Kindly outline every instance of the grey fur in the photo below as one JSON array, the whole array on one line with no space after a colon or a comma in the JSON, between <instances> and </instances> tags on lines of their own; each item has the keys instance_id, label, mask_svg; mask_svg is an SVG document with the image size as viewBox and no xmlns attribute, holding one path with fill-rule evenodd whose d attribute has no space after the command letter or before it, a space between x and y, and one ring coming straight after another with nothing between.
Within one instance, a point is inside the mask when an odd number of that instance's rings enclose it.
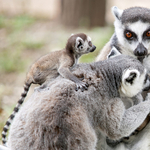
<instances>
[{"instance_id":1,"label":"grey fur","mask_svg":"<svg viewBox=\"0 0 150 150\"><path fill-rule=\"evenodd\" d=\"M128 22L132 23L136 22L140 20L143 22L147 22L150 23L150 10L149 8L139 7L132 7L124 10L122 15L121 17L121 21L123 24L130 23Z\"/></svg>"},{"instance_id":2,"label":"grey fur","mask_svg":"<svg viewBox=\"0 0 150 150\"><path fill-rule=\"evenodd\" d=\"M108 58L116 57L117 56L122 54L115 48L117 47L112 47L111 51L110 52L107 57Z\"/></svg>"},{"instance_id":3,"label":"grey fur","mask_svg":"<svg viewBox=\"0 0 150 150\"><path fill-rule=\"evenodd\" d=\"M140 72L140 78L144 71L145 70L139 61L130 57L120 55L115 58L112 58L105 61L89 64L80 64L74 68L73 72L77 77L84 78L84 82L89 84L88 90L83 92L74 90L75 84L69 80L65 79L60 76L50 83L48 87L42 90L36 90L29 100L24 105L16 116L10 130L8 141L9 147L13 150L83 150L96 150L97 137L96 133L98 128L100 129L102 135L103 135L116 140L122 138L124 135L129 136L143 121L150 111L150 100L145 101L126 110L125 107L120 96L120 90L124 73L124 71L132 68ZM142 88L142 83L140 87L139 93Z\"/></svg>"}]
</instances>

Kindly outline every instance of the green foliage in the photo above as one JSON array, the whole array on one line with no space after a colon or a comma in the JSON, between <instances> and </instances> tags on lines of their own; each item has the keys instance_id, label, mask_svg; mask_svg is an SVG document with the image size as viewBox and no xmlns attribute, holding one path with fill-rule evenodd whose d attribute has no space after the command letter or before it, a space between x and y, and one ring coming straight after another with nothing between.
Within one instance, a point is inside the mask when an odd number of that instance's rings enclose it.
<instances>
[{"instance_id":1,"label":"green foliage","mask_svg":"<svg viewBox=\"0 0 150 150\"><path fill-rule=\"evenodd\" d=\"M87 62L85 63L93 62L95 58L95 52L91 52L93 53L90 53L86 55L81 56L80 61L81 62Z\"/></svg>"},{"instance_id":2,"label":"green foliage","mask_svg":"<svg viewBox=\"0 0 150 150\"><path fill-rule=\"evenodd\" d=\"M27 41L22 41L22 43L21 43L23 46L24 47L27 49L31 49L34 50L39 49L43 47L45 43L41 41L42 42L33 41L29 40L31 41L27 40L29 41L25 40Z\"/></svg>"},{"instance_id":3,"label":"green foliage","mask_svg":"<svg viewBox=\"0 0 150 150\"><path fill-rule=\"evenodd\" d=\"M12 32L20 30L29 25L33 24L35 22L35 18L33 18L29 16L22 15L20 16L14 17L2 16L1 14L0 19L0 28L5 28L9 31Z\"/></svg>"},{"instance_id":4,"label":"green foliage","mask_svg":"<svg viewBox=\"0 0 150 150\"><path fill-rule=\"evenodd\" d=\"M8 49L4 50L1 52L0 53L0 72L10 73L11 72L16 72L23 71L24 69L25 63L21 58L21 52L18 50L8 50L10 49L6 50Z\"/></svg>"},{"instance_id":5,"label":"green foliage","mask_svg":"<svg viewBox=\"0 0 150 150\"><path fill-rule=\"evenodd\" d=\"M19 72L24 70L26 62L25 64L26 57L25 59L24 57L24 50L30 49L31 50L39 49L43 47L44 43L40 41L41 42L30 40L25 40L26 38L26 28L28 28L36 22L36 19L29 16L22 15L22 16L13 17L3 16L1 14L0 19L0 29L4 29L1 31L4 31L5 35L4 40L4 46L1 48L0 46L0 72L8 73L13 72Z\"/></svg>"},{"instance_id":6,"label":"green foliage","mask_svg":"<svg viewBox=\"0 0 150 150\"><path fill-rule=\"evenodd\" d=\"M36 19L29 16L19 16L17 17L13 20L12 21L13 28L16 30L18 30L23 28L34 23L35 20Z\"/></svg>"},{"instance_id":7,"label":"green foliage","mask_svg":"<svg viewBox=\"0 0 150 150\"><path fill-rule=\"evenodd\" d=\"M6 23L5 20L4 22L5 18L4 16L0 16L0 28L2 28L6 27Z\"/></svg>"}]
</instances>

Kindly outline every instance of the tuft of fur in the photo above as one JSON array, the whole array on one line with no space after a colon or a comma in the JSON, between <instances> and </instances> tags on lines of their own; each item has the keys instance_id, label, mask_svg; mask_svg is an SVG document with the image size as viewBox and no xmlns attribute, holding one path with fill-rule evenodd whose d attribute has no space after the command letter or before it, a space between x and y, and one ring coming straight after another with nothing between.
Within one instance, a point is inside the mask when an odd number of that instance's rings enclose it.
<instances>
[{"instance_id":1,"label":"tuft of fur","mask_svg":"<svg viewBox=\"0 0 150 150\"><path fill-rule=\"evenodd\" d=\"M131 68L137 70L141 75L145 73L144 68L138 60L120 55L115 58L106 60L106 61L88 64L79 64L71 71L78 77L84 78L84 81L89 84L88 90L83 92L74 90L75 85L71 81L60 76L58 77L43 89L36 90L29 100L24 105L16 116L10 130L8 141L9 147L14 150L62 150L75 150L79 149L84 150L96 150L97 136L97 129L100 129L101 133L104 135L117 140L121 138L125 135L128 136L139 126L146 117L150 110L150 101L145 101L126 110L120 95L121 84L124 74L123 75L124 70ZM140 87L142 88L145 83L143 79L143 83Z\"/></svg>"}]
</instances>

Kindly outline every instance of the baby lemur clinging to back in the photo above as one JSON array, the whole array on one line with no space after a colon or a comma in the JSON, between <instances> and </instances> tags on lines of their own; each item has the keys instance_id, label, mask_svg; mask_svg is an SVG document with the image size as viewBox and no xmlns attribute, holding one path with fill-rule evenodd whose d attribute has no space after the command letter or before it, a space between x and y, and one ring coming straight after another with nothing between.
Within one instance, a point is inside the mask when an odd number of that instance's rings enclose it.
<instances>
[{"instance_id":1,"label":"baby lemur clinging to back","mask_svg":"<svg viewBox=\"0 0 150 150\"><path fill-rule=\"evenodd\" d=\"M92 52L97 48L92 44L91 39L91 38L83 33L79 33L79 34L72 35L68 40L68 41L65 48L63 50L52 52L42 57L35 62L31 67L27 75L25 83L27 90L32 83L37 84L47 84L43 82L48 82L51 80L52 80L58 76L59 74L65 78L66 78L76 83L77 89L82 88L86 88L86 83L85 83L81 81L71 73L69 69L75 65L77 64L78 59L81 55L86 54L90 52Z\"/></svg>"},{"instance_id":2,"label":"baby lemur clinging to back","mask_svg":"<svg viewBox=\"0 0 150 150\"><path fill-rule=\"evenodd\" d=\"M70 37L67 42L66 47L62 50L52 52L42 57L35 62L31 67L28 73L27 74L25 82L24 91L21 95L21 97L17 105L14 109L13 113L10 116L4 127L2 134L3 139L3 143L5 143L6 134L11 123L15 115L18 111L25 98L30 87L32 83L34 84L38 84L42 85L42 87L46 85L47 83L55 78L59 75L63 76L63 77L75 82L77 91L79 89L83 90L88 88L87 87L88 85L80 80L70 72L70 68L77 64L78 59L81 55L86 54L90 52L93 52L96 48L92 43L90 37L83 33L78 33L80 34L75 34Z\"/></svg>"}]
</instances>

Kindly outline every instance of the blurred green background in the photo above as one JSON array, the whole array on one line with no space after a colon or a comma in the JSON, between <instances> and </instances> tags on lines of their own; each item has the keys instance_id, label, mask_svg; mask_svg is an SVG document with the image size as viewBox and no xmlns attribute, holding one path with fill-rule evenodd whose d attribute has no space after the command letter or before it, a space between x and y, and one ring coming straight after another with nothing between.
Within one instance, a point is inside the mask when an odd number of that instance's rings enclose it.
<instances>
[{"instance_id":1,"label":"blurred green background","mask_svg":"<svg viewBox=\"0 0 150 150\"><path fill-rule=\"evenodd\" d=\"M114 20L111 14L111 8L114 4L123 9L130 6L127 1L123 4L116 0L111 1L101 0L102 1L96 0L71 0L39 0L38 3L34 0L21 0L23 1L15 0L8 0L6 1L0 0L0 134L5 122L15 106L18 100L23 89L24 82L26 74L31 64L37 59L43 55L48 53L52 51L59 50L65 47L66 42L69 37L72 33L78 33L83 32L90 36L94 45L98 48L92 53L85 55L80 58L79 62L92 62L98 54L102 48L110 38L114 32L113 23ZM33 92L36 85L32 85L26 101ZM135 3L139 2L139 5L145 4L144 2L141 4L139 0ZM136 5L133 1L132 6ZM0 140L1 142L1 135Z\"/></svg>"}]
</instances>

